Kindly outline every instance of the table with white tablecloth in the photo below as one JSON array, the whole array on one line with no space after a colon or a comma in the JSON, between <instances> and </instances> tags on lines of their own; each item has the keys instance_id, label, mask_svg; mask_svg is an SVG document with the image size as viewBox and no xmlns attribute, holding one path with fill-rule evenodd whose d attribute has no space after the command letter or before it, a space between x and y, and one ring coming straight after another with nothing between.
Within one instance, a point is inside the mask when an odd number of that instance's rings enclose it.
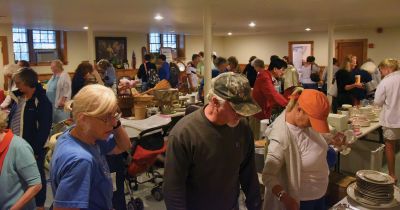
<instances>
[{"instance_id":1,"label":"table with white tablecloth","mask_svg":"<svg viewBox=\"0 0 400 210\"><path fill-rule=\"evenodd\" d=\"M332 210L334 210L336 209L335 206L341 204L348 204L350 208L350 209L355 210L380 210L383 208L368 208L363 206L352 199L348 196L347 196L344 198L332 207ZM385 210L400 210L400 206L396 206L398 207L389 208L385 208Z\"/></svg>"}]
</instances>

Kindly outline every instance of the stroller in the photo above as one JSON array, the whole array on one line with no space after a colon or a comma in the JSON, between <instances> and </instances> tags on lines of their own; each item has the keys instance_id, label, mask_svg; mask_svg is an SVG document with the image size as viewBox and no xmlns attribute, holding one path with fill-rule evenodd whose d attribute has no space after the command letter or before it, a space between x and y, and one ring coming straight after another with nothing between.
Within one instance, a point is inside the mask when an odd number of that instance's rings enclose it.
<instances>
[{"instance_id":1,"label":"stroller","mask_svg":"<svg viewBox=\"0 0 400 210\"><path fill-rule=\"evenodd\" d=\"M163 181L162 180L163 177L153 166L156 161L158 156L166 152L166 145L164 142L165 133L166 129L169 125L170 119L160 124L154 127L143 130L136 134L129 131L130 128L126 126L125 127L132 141L132 149L130 153L131 158L128 164L125 182L129 191L130 199L127 205L127 210L141 210L144 208L143 201L139 198L134 198L133 193L131 192L138 190L139 185L146 183L153 183L154 185L152 188L151 193L155 200L160 201L163 199L162 188ZM138 176L145 173L149 179L143 181L138 179Z\"/></svg>"}]
</instances>

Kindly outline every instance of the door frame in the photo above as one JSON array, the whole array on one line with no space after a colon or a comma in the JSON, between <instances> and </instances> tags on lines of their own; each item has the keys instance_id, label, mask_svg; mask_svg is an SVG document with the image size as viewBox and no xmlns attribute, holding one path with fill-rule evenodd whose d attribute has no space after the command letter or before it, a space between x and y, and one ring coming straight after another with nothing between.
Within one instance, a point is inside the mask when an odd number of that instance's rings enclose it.
<instances>
[{"instance_id":1,"label":"door frame","mask_svg":"<svg viewBox=\"0 0 400 210\"><path fill-rule=\"evenodd\" d=\"M0 42L2 43L1 47L2 46L0 50L1 50L3 57L3 65L5 65L9 64L8 49L7 37L5 36L0 36ZM3 88L5 91L8 86L8 82L5 76L4 77L4 86Z\"/></svg>"},{"instance_id":2,"label":"door frame","mask_svg":"<svg viewBox=\"0 0 400 210\"><path fill-rule=\"evenodd\" d=\"M369 39L337 39L339 40L335 40L335 55L338 60L339 58L338 46L340 43L355 42L362 42L363 44L363 56L362 60L365 61L367 60L368 41L368 40ZM342 62L344 61L339 61Z\"/></svg>"}]
</instances>

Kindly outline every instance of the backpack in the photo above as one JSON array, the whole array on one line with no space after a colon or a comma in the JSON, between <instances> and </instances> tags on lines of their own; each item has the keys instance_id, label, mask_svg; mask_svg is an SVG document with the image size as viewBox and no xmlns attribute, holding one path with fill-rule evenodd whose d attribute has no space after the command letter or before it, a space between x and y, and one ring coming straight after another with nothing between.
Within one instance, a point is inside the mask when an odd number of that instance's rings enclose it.
<instances>
[{"instance_id":1,"label":"backpack","mask_svg":"<svg viewBox=\"0 0 400 210\"><path fill-rule=\"evenodd\" d=\"M146 62L144 65L146 72L148 72L148 83L152 86L156 85L160 80L160 78L159 77L156 69L149 69L148 71L147 67Z\"/></svg>"},{"instance_id":2,"label":"backpack","mask_svg":"<svg viewBox=\"0 0 400 210\"><path fill-rule=\"evenodd\" d=\"M178 86L179 80L179 74L180 72L178 68L172 65L171 64L170 71L170 75L169 82L172 88L176 88Z\"/></svg>"}]
</instances>

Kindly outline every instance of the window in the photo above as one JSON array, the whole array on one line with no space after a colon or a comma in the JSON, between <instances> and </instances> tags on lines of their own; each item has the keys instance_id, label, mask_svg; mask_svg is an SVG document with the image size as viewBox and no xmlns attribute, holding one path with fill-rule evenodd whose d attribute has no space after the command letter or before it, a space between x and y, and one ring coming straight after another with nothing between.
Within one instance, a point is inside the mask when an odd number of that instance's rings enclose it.
<instances>
[{"instance_id":1,"label":"window","mask_svg":"<svg viewBox=\"0 0 400 210\"><path fill-rule=\"evenodd\" d=\"M174 58L185 58L185 37L184 35L172 34L149 33L148 36L148 44L147 48L149 51L149 53L159 53L161 47L168 47L172 48L173 59Z\"/></svg>"},{"instance_id":2,"label":"window","mask_svg":"<svg viewBox=\"0 0 400 210\"><path fill-rule=\"evenodd\" d=\"M177 35L175 34L164 34L154 33L150 33L149 36L149 49L150 53L158 53L161 46L162 47L170 47L174 49L178 48L177 47Z\"/></svg>"},{"instance_id":3,"label":"window","mask_svg":"<svg viewBox=\"0 0 400 210\"><path fill-rule=\"evenodd\" d=\"M50 62L55 59L60 59L65 64L67 64L67 47L66 32L61 31L49 30L40 30L34 29L34 30L22 28L13 28L13 36L14 56L15 60L25 60L29 61L33 65L50 65Z\"/></svg>"},{"instance_id":4,"label":"window","mask_svg":"<svg viewBox=\"0 0 400 210\"><path fill-rule=\"evenodd\" d=\"M33 42L33 48L36 49L56 49L56 41L55 37L56 37L55 31L45 30L32 30Z\"/></svg>"},{"instance_id":5,"label":"window","mask_svg":"<svg viewBox=\"0 0 400 210\"><path fill-rule=\"evenodd\" d=\"M13 28L13 45L15 57L15 60L25 60L29 61L28 41L27 36L27 30L22 28Z\"/></svg>"},{"instance_id":6,"label":"window","mask_svg":"<svg viewBox=\"0 0 400 210\"><path fill-rule=\"evenodd\" d=\"M150 49L150 53L155 53L159 52L159 48L161 47L161 39L160 34L156 33L150 33L149 38L150 42L149 43Z\"/></svg>"},{"instance_id":7,"label":"window","mask_svg":"<svg viewBox=\"0 0 400 210\"><path fill-rule=\"evenodd\" d=\"M170 48L176 49L176 35L174 34L163 34L163 47L172 47Z\"/></svg>"}]
</instances>

